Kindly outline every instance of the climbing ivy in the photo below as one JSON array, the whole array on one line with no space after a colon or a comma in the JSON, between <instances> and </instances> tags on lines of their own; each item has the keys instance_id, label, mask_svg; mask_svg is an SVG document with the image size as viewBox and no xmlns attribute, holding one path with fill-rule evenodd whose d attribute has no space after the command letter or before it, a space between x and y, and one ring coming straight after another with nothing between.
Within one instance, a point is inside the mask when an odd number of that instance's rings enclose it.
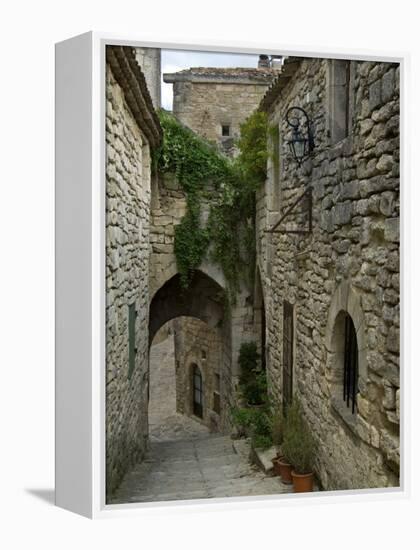
<instances>
[{"instance_id":1,"label":"climbing ivy","mask_svg":"<svg viewBox=\"0 0 420 550\"><path fill-rule=\"evenodd\" d=\"M238 142L239 156L233 160L220 153L216 146L201 138L184 126L171 114L162 110L159 114L164 136L162 145L158 152L156 161L159 171L173 173L187 195L187 211L182 221L175 229L175 253L183 287L187 288L193 274L208 253L213 261L221 266L229 286L229 298L233 302L241 280L250 283L255 265L255 191L258 185L265 180L267 155L267 120L265 114L256 112L241 126L241 136ZM201 205L204 198L211 204L208 220L205 226L202 221ZM209 194L209 185L214 191Z\"/></svg>"}]
</instances>

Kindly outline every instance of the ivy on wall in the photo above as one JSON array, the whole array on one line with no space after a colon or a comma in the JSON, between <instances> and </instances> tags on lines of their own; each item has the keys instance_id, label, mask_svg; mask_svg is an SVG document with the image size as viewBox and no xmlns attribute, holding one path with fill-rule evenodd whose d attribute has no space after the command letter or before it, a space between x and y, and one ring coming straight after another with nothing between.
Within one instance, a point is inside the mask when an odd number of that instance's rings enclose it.
<instances>
[{"instance_id":1,"label":"ivy on wall","mask_svg":"<svg viewBox=\"0 0 420 550\"><path fill-rule=\"evenodd\" d=\"M162 110L159 115L164 136L162 145L157 154L157 166L159 171L173 173L187 195L187 211L182 221L175 229L175 241L174 250L182 284L186 289L194 273L208 252L211 259L221 266L229 286L229 298L233 301L241 281L251 283L255 264L255 191L258 185L265 180L267 155L267 119L265 113L254 112L241 127L241 136L237 143L239 151L238 157L232 160L219 152L216 146L199 137L192 131L183 125L171 114ZM201 206L204 200L210 204L210 211L207 223L203 224Z\"/></svg>"}]
</instances>

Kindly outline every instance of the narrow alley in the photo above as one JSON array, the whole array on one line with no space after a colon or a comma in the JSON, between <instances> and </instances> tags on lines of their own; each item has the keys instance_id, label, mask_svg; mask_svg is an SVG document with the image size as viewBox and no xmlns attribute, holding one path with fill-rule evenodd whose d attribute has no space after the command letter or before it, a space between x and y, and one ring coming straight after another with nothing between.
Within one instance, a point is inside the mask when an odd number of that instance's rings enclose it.
<instances>
[{"instance_id":1,"label":"narrow alley","mask_svg":"<svg viewBox=\"0 0 420 550\"><path fill-rule=\"evenodd\" d=\"M264 473L260 468L250 463L248 459L250 447L245 440L233 440L228 436L210 432L204 425L190 417L175 412L175 371L173 349L173 335L170 335L152 347L150 358L150 402L149 415L150 445L144 461L139 464L126 474L111 503L121 503L197 499L201 498L280 494L291 492L291 486L283 484L278 477L273 477Z\"/></svg>"}]
</instances>

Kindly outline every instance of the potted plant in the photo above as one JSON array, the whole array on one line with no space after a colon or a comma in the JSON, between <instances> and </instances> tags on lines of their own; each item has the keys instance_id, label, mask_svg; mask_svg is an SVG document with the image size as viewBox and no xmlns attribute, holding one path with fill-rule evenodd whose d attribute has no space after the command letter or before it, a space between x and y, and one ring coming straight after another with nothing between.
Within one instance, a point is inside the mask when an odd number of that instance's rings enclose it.
<instances>
[{"instance_id":1,"label":"potted plant","mask_svg":"<svg viewBox=\"0 0 420 550\"><path fill-rule=\"evenodd\" d=\"M248 407L257 408L264 408L267 400L267 383L265 371L261 370L259 363L260 357L257 350L257 346L255 342L246 342L241 345L239 353L238 363L240 367L239 386L244 399Z\"/></svg>"},{"instance_id":2,"label":"potted plant","mask_svg":"<svg viewBox=\"0 0 420 550\"><path fill-rule=\"evenodd\" d=\"M253 412L251 427L251 441L253 448L267 449L272 446L273 442L272 435L272 421L270 413L268 409L260 409Z\"/></svg>"},{"instance_id":3,"label":"potted plant","mask_svg":"<svg viewBox=\"0 0 420 550\"><path fill-rule=\"evenodd\" d=\"M313 490L313 467L315 452L315 442L305 420L300 402L295 395L292 403L288 408L282 449L288 462L293 465L291 476L294 487L294 492L308 492Z\"/></svg>"},{"instance_id":4,"label":"potted plant","mask_svg":"<svg viewBox=\"0 0 420 550\"><path fill-rule=\"evenodd\" d=\"M281 476L281 472L280 468L279 461L283 459L283 455L280 447L283 441L284 435L284 421L283 416L280 409L276 406L272 419L272 438L274 446L277 448L277 453L276 457L272 459L273 467L274 471L276 475Z\"/></svg>"}]
</instances>

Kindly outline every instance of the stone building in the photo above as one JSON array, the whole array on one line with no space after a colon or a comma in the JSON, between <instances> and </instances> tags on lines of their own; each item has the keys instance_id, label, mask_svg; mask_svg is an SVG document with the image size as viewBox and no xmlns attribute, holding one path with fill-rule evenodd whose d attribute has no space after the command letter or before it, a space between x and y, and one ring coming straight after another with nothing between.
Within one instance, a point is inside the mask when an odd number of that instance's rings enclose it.
<instances>
[{"instance_id":1,"label":"stone building","mask_svg":"<svg viewBox=\"0 0 420 550\"><path fill-rule=\"evenodd\" d=\"M147 422L148 391L147 387L149 343L148 317L149 301L149 248L151 185L151 148L159 146L161 138L161 130L143 74L140 70L131 48L107 46L106 85L106 334L107 369L106 374L106 440L107 494L111 493L117 486L126 470L143 457L147 444L148 429Z\"/></svg>"},{"instance_id":2,"label":"stone building","mask_svg":"<svg viewBox=\"0 0 420 550\"><path fill-rule=\"evenodd\" d=\"M239 137L240 125L256 108L274 78L278 74L278 70L269 67L247 68L209 68L198 67L163 75L164 82L173 83L173 113L181 122L206 139L219 145L222 151L228 154L235 154L234 140Z\"/></svg>"},{"instance_id":3,"label":"stone building","mask_svg":"<svg viewBox=\"0 0 420 550\"><path fill-rule=\"evenodd\" d=\"M193 131L218 143L223 151L233 155L232 139L238 136L239 126L256 107L268 113L270 157L266 182L262 182L256 198L256 282L254 292L242 286L229 312L225 306L228 286L220 267L206 258L196 271L187 290L182 287L174 250L175 229L187 211L187 197L174 174L155 174L151 165L151 151L161 143L162 132L155 109L160 103L156 76L160 71L160 56L154 51L113 46L107 47L106 172L106 388L107 494L111 496L125 472L143 457L148 445L149 348L157 332L171 320L175 336L177 411L194 417L211 429L230 433L229 409L237 402L238 354L241 343L255 339L263 352L272 396L280 408L298 394L318 445L316 472L323 489L339 489L396 486L399 480L399 67L388 63L319 59L287 58L280 72L269 67L256 69L193 69L164 77L174 83L174 113ZM287 147L292 133L285 116L291 106L305 109L314 138L314 150L298 164ZM213 194L210 181L200 210L206 216Z\"/></svg>"},{"instance_id":4,"label":"stone building","mask_svg":"<svg viewBox=\"0 0 420 550\"><path fill-rule=\"evenodd\" d=\"M293 393L299 395L308 421L318 444L316 471L324 489L339 489L399 486L399 401L400 397L399 350L399 70L398 64L341 60L288 58L283 70L266 94L259 107L268 114L270 129L270 156L267 181L262 185L257 198L257 259L266 309L267 339L266 355L268 376L279 407L291 401ZM292 131L285 117L290 107L302 107L308 115L314 139L314 151L299 164L293 157L288 146ZM299 119L301 111L291 112ZM308 132L303 123L303 135Z\"/></svg>"},{"instance_id":5,"label":"stone building","mask_svg":"<svg viewBox=\"0 0 420 550\"><path fill-rule=\"evenodd\" d=\"M161 48L138 47L134 48L136 60L145 78L148 90L150 94L154 108L158 110L161 106Z\"/></svg>"},{"instance_id":6,"label":"stone building","mask_svg":"<svg viewBox=\"0 0 420 550\"><path fill-rule=\"evenodd\" d=\"M224 394L225 385L221 383L222 367L223 363L221 334L216 328L210 328L206 323L191 317L182 317L174 321L176 376L176 404L178 412L192 416L209 427L211 431L219 431L221 427L221 411L226 409L226 398Z\"/></svg>"},{"instance_id":7,"label":"stone building","mask_svg":"<svg viewBox=\"0 0 420 550\"><path fill-rule=\"evenodd\" d=\"M228 285L221 268L206 257L201 263L187 289L182 287L174 250L175 229L185 214L187 206L187 197L174 174L161 174L154 188L151 209L149 272L149 290L150 296L149 319L149 341L151 342L161 327L169 321L181 318L187 318L173 324L176 344L175 348L176 358L191 356L200 358L204 343L208 357L220 357L219 365L221 409L217 423L208 406L203 411L203 421L213 429L217 426L223 432L230 432L230 420L229 411L235 402L235 391L239 373L237 359L241 343L254 339L254 312L248 289L242 287L238 293L235 304L228 313L225 307ZM190 372L191 362L179 360L177 375L178 411L192 414L192 402L186 403L191 395ZM205 375L206 385L202 390L206 395L213 396L212 386L214 377ZM212 198L203 199L201 207L203 213L207 212ZM212 184L207 183L207 195L211 197ZM185 388L181 389L181 380L185 381ZM201 362L196 359L195 364L200 367ZM185 329L188 334L188 340L183 333Z\"/></svg>"}]
</instances>

